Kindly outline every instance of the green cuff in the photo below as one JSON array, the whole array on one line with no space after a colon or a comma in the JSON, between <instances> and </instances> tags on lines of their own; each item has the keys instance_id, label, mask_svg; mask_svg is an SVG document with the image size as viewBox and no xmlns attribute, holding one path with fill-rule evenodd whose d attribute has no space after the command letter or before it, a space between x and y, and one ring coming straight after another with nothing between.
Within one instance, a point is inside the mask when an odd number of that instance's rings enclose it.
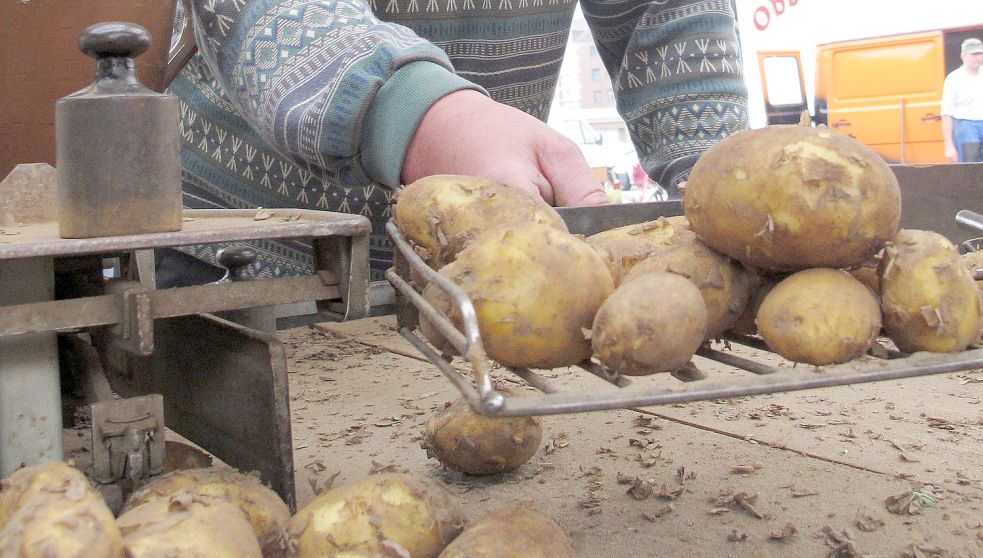
<instances>
[{"instance_id":1,"label":"green cuff","mask_svg":"<svg viewBox=\"0 0 983 558\"><path fill-rule=\"evenodd\" d=\"M437 63L426 61L415 61L399 68L379 89L365 117L360 145L362 167L371 179L383 184L394 187L401 185L401 170L409 144L423 116L435 102L447 94L464 89L475 89L487 94L482 88L460 77Z\"/></svg>"}]
</instances>

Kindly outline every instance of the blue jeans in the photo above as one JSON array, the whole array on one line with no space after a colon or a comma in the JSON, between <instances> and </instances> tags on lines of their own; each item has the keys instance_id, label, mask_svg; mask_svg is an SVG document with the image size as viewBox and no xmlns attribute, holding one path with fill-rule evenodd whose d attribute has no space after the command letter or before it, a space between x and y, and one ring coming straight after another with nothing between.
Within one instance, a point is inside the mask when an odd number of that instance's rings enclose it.
<instances>
[{"instance_id":1,"label":"blue jeans","mask_svg":"<svg viewBox=\"0 0 983 558\"><path fill-rule=\"evenodd\" d=\"M978 162L983 160L983 121L975 120L953 119L953 140L957 149L960 162Z\"/></svg>"}]
</instances>

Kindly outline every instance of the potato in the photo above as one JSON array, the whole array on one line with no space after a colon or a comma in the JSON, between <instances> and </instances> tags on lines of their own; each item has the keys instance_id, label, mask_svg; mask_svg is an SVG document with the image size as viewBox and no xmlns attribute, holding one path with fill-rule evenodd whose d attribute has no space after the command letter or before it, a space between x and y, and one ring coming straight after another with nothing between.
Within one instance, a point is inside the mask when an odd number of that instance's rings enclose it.
<instances>
[{"instance_id":1,"label":"potato","mask_svg":"<svg viewBox=\"0 0 983 558\"><path fill-rule=\"evenodd\" d=\"M467 529L458 537L441 553L439 558L572 558L576 556L566 535L558 525L532 502L524 502L519 504L500 509Z\"/></svg>"},{"instance_id":2,"label":"potato","mask_svg":"<svg viewBox=\"0 0 983 558\"><path fill-rule=\"evenodd\" d=\"M969 252L960 256L960 261L963 266L973 274L980 272L981 274L979 279L976 279L976 284L983 293L983 250L978 251Z\"/></svg>"},{"instance_id":3,"label":"potato","mask_svg":"<svg viewBox=\"0 0 983 558\"><path fill-rule=\"evenodd\" d=\"M328 556L411 556L415 558L434 558L465 526L464 516L453 494L436 481L416 475L393 473L373 475L357 483L336 487L322 493L295 514L288 525L291 553L284 555L305 558Z\"/></svg>"},{"instance_id":4,"label":"potato","mask_svg":"<svg viewBox=\"0 0 983 558\"><path fill-rule=\"evenodd\" d=\"M176 496L156 498L136 506L121 514L117 523L123 535L127 558L262 558L262 553L252 527L243 512L233 505L221 500L194 496L187 492L179 492Z\"/></svg>"},{"instance_id":5,"label":"potato","mask_svg":"<svg viewBox=\"0 0 983 558\"><path fill-rule=\"evenodd\" d=\"M539 419L534 417L487 417L475 413L464 398L458 398L427 421L423 446L429 457L435 457L444 465L452 469L472 475L492 475L514 470L531 458L539 447L542 436L542 427Z\"/></svg>"},{"instance_id":6,"label":"potato","mask_svg":"<svg viewBox=\"0 0 983 558\"><path fill-rule=\"evenodd\" d=\"M880 277L878 273L881 251L878 254L862 263L846 270L849 274L869 288L875 295L880 296Z\"/></svg>"},{"instance_id":7,"label":"potato","mask_svg":"<svg viewBox=\"0 0 983 558\"><path fill-rule=\"evenodd\" d=\"M123 512L153 500L172 497L184 492L200 499L214 498L231 504L241 510L251 525L264 553L268 554L282 546L285 536L284 529L290 518L289 509L282 499L273 491L265 486L255 477L242 474L231 468L192 469L173 472L152 481L131 495L123 508Z\"/></svg>"},{"instance_id":8,"label":"potato","mask_svg":"<svg viewBox=\"0 0 983 558\"><path fill-rule=\"evenodd\" d=\"M978 340L981 323L981 304L978 290L969 271L960 264L956 248L944 237L932 231L914 230L901 230L886 248L880 265L882 308L886 333L903 352L927 351L934 352L958 352Z\"/></svg>"},{"instance_id":9,"label":"potato","mask_svg":"<svg viewBox=\"0 0 983 558\"><path fill-rule=\"evenodd\" d=\"M443 315L451 319L457 329L463 331L459 314L454 309L451 297L434 283L428 283L423 290L423 296L430 305ZM419 313L419 327L421 334L435 346L445 357L457 354L456 350L450 342L446 340L436 327L424 314ZM439 274L447 278L454 277L454 261L439 270Z\"/></svg>"},{"instance_id":10,"label":"potato","mask_svg":"<svg viewBox=\"0 0 983 558\"><path fill-rule=\"evenodd\" d=\"M584 330L589 329L597 309L613 290L612 278L602 258L582 239L546 225L526 224L503 226L483 233L459 254L456 261L440 270L440 274L459 286L473 302L484 347L488 356L505 366L539 368L550 368L575 364L590 358L590 341L584 337ZM461 329L461 317L449 308L449 301L433 283L424 290L424 297L447 315ZM446 344L431 326L421 326L421 330L436 346L446 349Z\"/></svg>"},{"instance_id":11,"label":"potato","mask_svg":"<svg viewBox=\"0 0 983 558\"><path fill-rule=\"evenodd\" d=\"M816 267L845 268L859 264L869 258L897 232L901 211L901 198L896 178L882 158L855 139L823 129L804 126L772 126L729 136L709 149L697 161L685 186L684 211L695 233L710 247L742 262L748 266L770 271L794 271Z\"/></svg>"},{"instance_id":12,"label":"potato","mask_svg":"<svg viewBox=\"0 0 983 558\"><path fill-rule=\"evenodd\" d=\"M755 322L758 310L765 297L783 277L771 276L760 276L757 280L756 285L742 314L730 329L732 332L743 335L753 335L757 333L758 329Z\"/></svg>"},{"instance_id":13,"label":"potato","mask_svg":"<svg viewBox=\"0 0 983 558\"><path fill-rule=\"evenodd\" d=\"M603 303L594 320L591 333L593 351L598 360L609 370L631 376L674 371L686 364L704 340L707 318L707 311L699 290L683 276L664 272L650 272L625 282Z\"/></svg>"},{"instance_id":14,"label":"potato","mask_svg":"<svg viewBox=\"0 0 983 558\"><path fill-rule=\"evenodd\" d=\"M0 483L0 556L14 558L121 558L123 554L122 538L112 513L101 496L81 472L61 461L51 461L18 470Z\"/></svg>"},{"instance_id":15,"label":"potato","mask_svg":"<svg viewBox=\"0 0 983 558\"><path fill-rule=\"evenodd\" d=\"M764 298L757 313L756 322L760 335L771 350L790 360L819 366L845 362L864 354L870 349L881 328L880 308L877 299L867 287L844 271L825 268L816 268L798 272L779 282Z\"/></svg>"},{"instance_id":16,"label":"potato","mask_svg":"<svg viewBox=\"0 0 983 558\"><path fill-rule=\"evenodd\" d=\"M417 180L400 191L394 210L394 222L403 235L414 244L419 254L432 268L437 269L453 261L458 253L483 231L506 224L541 223L567 233L566 226L559 214L538 196L508 185L475 177L455 175L434 175Z\"/></svg>"},{"instance_id":17,"label":"potato","mask_svg":"<svg viewBox=\"0 0 983 558\"><path fill-rule=\"evenodd\" d=\"M655 253L634 267L625 279L626 283L640 276L655 271L671 272L687 278L700 290L707 312L705 338L716 337L736 323L744 311L756 282L755 277L739 264L727 257L715 252L696 239L686 244Z\"/></svg>"},{"instance_id":18,"label":"potato","mask_svg":"<svg viewBox=\"0 0 983 558\"><path fill-rule=\"evenodd\" d=\"M634 266L654 253L695 240L695 236L684 216L667 217L662 217L652 221L606 230L589 237L585 240L604 257L610 268L617 287Z\"/></svg>"}]
</instances>

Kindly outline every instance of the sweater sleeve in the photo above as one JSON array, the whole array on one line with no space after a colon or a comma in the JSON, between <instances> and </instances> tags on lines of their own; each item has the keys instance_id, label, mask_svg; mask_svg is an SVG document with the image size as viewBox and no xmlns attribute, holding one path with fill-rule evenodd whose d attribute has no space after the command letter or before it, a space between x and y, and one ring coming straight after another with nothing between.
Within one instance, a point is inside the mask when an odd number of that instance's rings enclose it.
<instances>
[{"instance_id":1,"label":"sweater sleeve","mask_svg":"<svg viewBox=\"0 0 983 558\"><path fill-rule=\"evenodd\" d=\"M441 97L458 89L482 89L456 75L444 51L404 27L379 21L363 0L192 0L197 44L207 64L223 87L239 113L261 137L290 159L327 169L344 186L363 185L370 181L397 187L405 151L424 113Z\"/></svg>"},{"instance_id":2,"label":"sweater sleeve","mask_svg":"<svg viewBox=\"0 0 983 558\"><path fill-rule=\"evenodd\" d=\"M721 139L747 127L747 96L732 0L666 0L655 2L644 0L582 0L581 4L599 53L612 80L618 109L626 125L645 171L674 197L679 197L678 188L701 153Z\"/></svg>"}]
</instances>

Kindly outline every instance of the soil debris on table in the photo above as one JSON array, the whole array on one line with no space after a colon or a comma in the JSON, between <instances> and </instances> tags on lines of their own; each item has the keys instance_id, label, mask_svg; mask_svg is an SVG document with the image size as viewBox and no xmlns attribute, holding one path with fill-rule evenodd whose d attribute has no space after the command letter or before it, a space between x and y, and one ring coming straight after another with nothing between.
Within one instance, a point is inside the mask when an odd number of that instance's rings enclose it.
<instances>
[{"instance_id":1,"label":"soil debris on table","mask_svg":"<svg viewBox=\"0 0 983 558\"><path fill-rule=\"evenodd\" d=\"M737 465L729 467L729 474L738 474L747 475L756 473L763 468L763 464L756 463L752 465Z\"/></svg>"},{"instance_id":2,"label":"soil debris on table","mask_svg":"<svg viewBox=\"0 0 983 558\"><path fill-rule=\"evenodd\" d=\"M786 522L783 528L779 531L772 531L769 535L769 540L778 541L785 541L796 535L798 531L796 527L790 522Z\"/></svg>"},{"instance_id":3,"label":"soil debris on table","mask_svg":"<svg viewBox=\"0 0 983 558\"><path fill-rule=\"evenodd\" d=\"M884 521L878 519L866 514L861 514L859 511L853 522L855 527L862 532L873 532L885 525Z\"/></svg>"},{"instance_id":4,"label":"soil debris on table","mask_svg":"<svg viewBox=\"0 0 983 558\"><path fill-rule=\"evenodd\" d=\"M643 512L642 517L648 521L654 522L657 519L667 515L671 513L675 510L675 506L670 503L650 512Z\"/></svg>"},{"instance_id":5,"label":"soil debris on table","mask_svg":"<svg viewBox=\"0 0 983 558\"><path fill-rule=\"evenodd\" d=\"M978 457L983 438L983 403L978 382L964 382L953 374L815 390L653 407L641 413L630 409L543 417L543 441L534 458L513 472L486 478L445 471L419 448L421 425L427 414L461 395L436 367L422 359L394 329L394 319L387 317L330 324L331 332L302 327L277 333L287 345L289 391L298 504L310 501L317 491L361 480L370 469L396 467L444 482L465 506L472 521L511 503L533 498L570 536L577 555L586 558L613 556L802 558L876 556L880 558L928 558L937 549L954 558L983 557L983 490ZM916 515L886 511L886 496L903 494L898 507L927 485L937 504ZM600 380L574 367L545 371L560 389L593 389ZM737 374L724 365L700 360L700 369L720 379ZM471 368L457 359L451 364L467 376ZM729 542L734 531L748 535L743 541ZM678 382L667 376L633 380ZM798 533L786 534L785 524L793 525ZM495 367L495 377L512 373Z\"/></svg>"},{"instance_id":6,"label":"soil debris on table","mask_svg":"<svg viewBox=\"0 0 983 558\"><path fill-rule=\"evenodd\" d=\"M725 490L715 499L714 503L717 508L726 507L743 510L758 519L765 519L768 517L756 509L754 505L757 502L758 494L750 494L746 492L739 492L735 493L730 490Z\"/></svg>"},{"instance_id":7,"label":"soil debris on table","mask_svg":"<svg viewBox=\"0 0 983 558\"><path fill-rule=\"evenodd\" d=\"M845 529L837 533L832 527L826 525L821 530L822 534L825 535L827 544L831 549L827 555L827 558L866 558L866 554L861 554L857 549L849 531Z\"/></svg>"},{"instance_id":8,"label":"soil debris on table","mask_svg":"<svg viewBox=\"0 0 983 558\"><path fill-rule=\"evenodd\" d=\"M934 507L938 501L937 491L933 486L920 484L902 493L890 496L885 499L885 507L892 513L902 515L916 515L921 513L923 509Z\"/></svg>"}]
</instances>

